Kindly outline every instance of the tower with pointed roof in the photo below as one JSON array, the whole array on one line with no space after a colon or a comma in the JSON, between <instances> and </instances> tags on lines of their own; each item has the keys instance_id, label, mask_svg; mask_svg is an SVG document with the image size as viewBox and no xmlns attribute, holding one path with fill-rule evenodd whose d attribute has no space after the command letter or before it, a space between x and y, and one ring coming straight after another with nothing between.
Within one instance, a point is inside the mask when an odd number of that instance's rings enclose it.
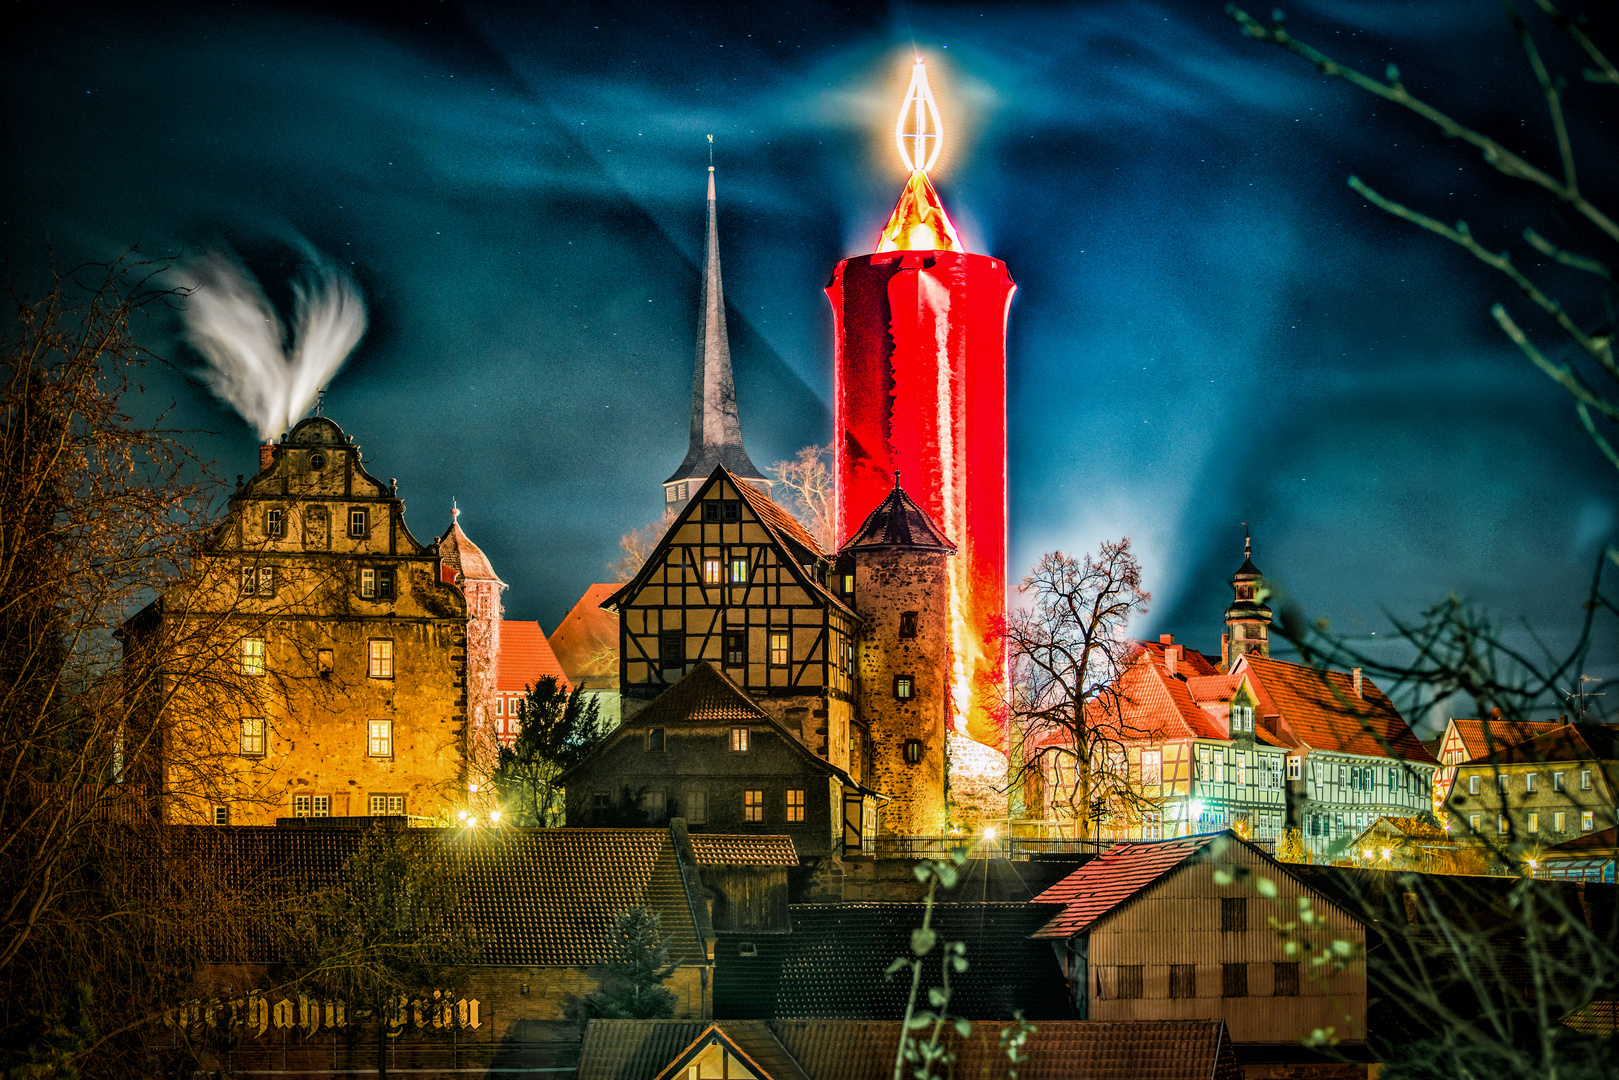
<instances>
[{"instance_id":1,"label":"tower with pointed roof","mask_svg":"<svg viewBox=\"0 0 1619 1080\"><path fill-rule=\"evenodd\" d=\"M716 466L723 465L733 476L768 493L771 485L749 457L743 445L729 348L719 254L714 168L710 164L708 175L706 236L691 407L689 449L683 462L663 484L666 509L677 511L683 508L698 488L709 478Z\"/></svg>"},{"instance_id":2,"label":"tower with pointed roof","mask_svg":"<svg viewBox=\"0 0 1619 1080\"><path fill-rule=\"evenodd\" d=\"M1228 671L1242 655L1253 654L1263 657L1269 657L1268 634L1271 622L1271 609L1262 602L1264 578L1251 559L1251 536L1245 534L1244 561L1231 580L1234 596L1233 603L1226 609L1224 617L1228 630L1222 637L1222 667Z\"/></svg>"},{"instance_id":3,"label":"tower with pointed roof","mask_svg":"<svg viewBox=\"0 0 1619 1080\"><path fill-rule=\"evenodd\" d=\"M957 547L902 488L896 475L895 485L841 549L838 566L843 597L864 619L859 651L858 710L867 730L870 785L890 797L881 814L881 830L884 835L937 836L946 832L945 753L950 706L949 561Z\"/></svg>"},{"instance_id":4,"label":"tower with pointed roof","mask_svg":"<svg viewBox=\"0 0 1619 1080\"><path fill-rule=\"evenodd\" d=\"M466 598L468 620L466 638L467 743L469 760L469 784L486 784L496 762L498 742L494 726L503 612L501 593L507 586L494 571L488 557L470 539L459 524L460 509L452 501L452 520L444 535L433 546L440 559L441 576L460 586Z\"/></svg>"}]
</instances>

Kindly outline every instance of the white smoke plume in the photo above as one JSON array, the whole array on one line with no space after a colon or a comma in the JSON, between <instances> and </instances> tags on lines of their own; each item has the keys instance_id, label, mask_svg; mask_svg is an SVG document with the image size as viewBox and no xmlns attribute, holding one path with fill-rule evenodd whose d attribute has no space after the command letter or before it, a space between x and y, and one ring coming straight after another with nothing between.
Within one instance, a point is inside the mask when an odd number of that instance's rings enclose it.
<instances>
[{"instance_id":1,"label":"white smoke plume","mask_svg":"<svg viewBox=\"0 0 1619 1080\"><path fill-rule=\"evenodd\" d=\"M263 440L270 441L297 423L315 402L319 390L336 373L363 336L367 326L366 306L355 282L333 262L310 248L310 267L293 283L294 305L290 354L286 328L251 273L233 256L216 250L191 261L181 270L191 290L183 312L187 339L208 362L205 374L214 393L254 426Z\"/></svg>"}]
</instances>

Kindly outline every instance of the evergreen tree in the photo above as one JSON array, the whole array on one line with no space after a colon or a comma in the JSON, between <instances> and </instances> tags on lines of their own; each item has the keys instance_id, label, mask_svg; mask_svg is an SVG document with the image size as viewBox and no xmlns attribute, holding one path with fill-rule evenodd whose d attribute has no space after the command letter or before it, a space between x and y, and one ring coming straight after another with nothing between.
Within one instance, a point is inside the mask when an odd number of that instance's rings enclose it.
<instances>
[{"instance_id":1,"label":"evergreen tree","mask_svg":"<svg viewBox=\"0 0 1619 1080\"><path fill-rule=\"evenodd\" d=\"M669 963L667 943L662 934L660 914L645 907L633 907L616 917L611 937L616 956L607 966L615 984L586 1000L588 1011L595 1017L619 1019L647 1019L672 1017L676 996L661 984L675 968Z\"/></svg>"},{"instance_id":2,"label":"evergreen tree","mask_svg":"<svg viewBox=\"0 0 1619 1080\"><path fill-rule=\"evenodd\" d=\"M581 689L570 692L554 677L546 676L530 687L519 707L519 733L514 745L500 750L493 778L507 820L519 826L548 827L563 825L563 793L555 779L579 761L607 734L596 700L585 698Z\"/></svg>"}]
</instances>

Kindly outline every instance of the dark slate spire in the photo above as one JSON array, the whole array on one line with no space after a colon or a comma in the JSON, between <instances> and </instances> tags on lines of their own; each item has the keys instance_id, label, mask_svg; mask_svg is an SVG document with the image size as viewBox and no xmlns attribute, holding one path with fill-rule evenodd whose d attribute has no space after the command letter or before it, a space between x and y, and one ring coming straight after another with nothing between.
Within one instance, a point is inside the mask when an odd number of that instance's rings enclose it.
<instances>
[{"instance_id":1,"label":"dark slate spire","mask_svg":"<svg viewBox=\"0 0 1619 1080\"><path fill-rule=\"evenodd\" d=\"M957 549L925 512L900 487L897 469L894 488L870 514L841 550L846 553L859 550L898 549L925 550L952 553Z\"/></svg>"},{"instance_id":2,"label":"dark slate spire","mask_svg":"<svg viewBox=\"0 0 1619 1080\"><path fill-rule=\"evenodd\" d=\"M1235 601L1224 611L1228 630L1223 641L1223 661L1227 670L1242 654L1253 653L1268 658L1268 631L1271 624L1272 610L1261 601L1265 590L1263 575L1253 563L1251 555L1251 536L1245 533L1244 561L1231 580Z\"/></svg>"},{"instance_id":3,"label":"dark slate spire","mask_svg":"<svg viewBox=\"0 0 1619 1080\"><path fill-rule=\"evenodd\" d=\"M714 170L710 164L707 200L707 230L692 399L689 450L682 464L664 484L666 505L677 508L685 503L717 465L723 465L740 480L752 482L768 490L768 482L743 448L729 349L719 255Z\"/></svg>"}]
</instances>

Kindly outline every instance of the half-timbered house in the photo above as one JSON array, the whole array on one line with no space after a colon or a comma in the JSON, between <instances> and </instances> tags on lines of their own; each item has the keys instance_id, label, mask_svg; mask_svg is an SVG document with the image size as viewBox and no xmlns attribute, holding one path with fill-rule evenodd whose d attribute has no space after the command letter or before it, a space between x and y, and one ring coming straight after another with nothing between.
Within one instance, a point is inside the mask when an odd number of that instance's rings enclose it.
<instances>
[{"instance_id":1,"label":"half-timbered house","mask_svg":"<svg viewBox=\"0 0 1619 1080\"><path fill-rule=\"evenodd\" d=\"M693 495L635 577L603 602L618 611L620 622L620 682L626 719L706 660L816 754L859 780L863 777L863 730L854 710L855 650L861 618L828 587L829 560L805 528L761 491L719 466Z\"/></svg>"}]
</instances>

